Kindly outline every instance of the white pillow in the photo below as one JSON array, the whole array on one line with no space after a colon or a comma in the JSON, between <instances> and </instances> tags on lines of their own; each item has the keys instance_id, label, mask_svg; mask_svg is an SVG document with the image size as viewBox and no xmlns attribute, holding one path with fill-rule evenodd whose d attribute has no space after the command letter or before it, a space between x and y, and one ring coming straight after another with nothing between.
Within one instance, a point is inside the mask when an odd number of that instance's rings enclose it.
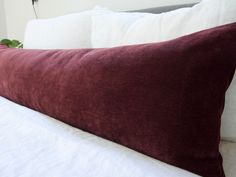
<instances>
[{"instance_id":1,"label":"white pillow","mask_svg":"<svg viewBox=\"0 0 236 177\"><path fill-rule=\"evenodd\" d=\"M50 19L45 19L33 20L29 22L26 28L24 40L24 48L29 49L63 49L86 48L91 48L91 15L92 11L86 11L84 12L67 15Z\"/></svg>"},{"instance_id":2,"label":"white pillow","mask_svg":"<svg viewBox=\"0 0 236 177\"><path fill-rule=\"evenodd\" d=\"M175 38L205 29L229 23L236 22L236 0L203 0L198 4L191 8L184 8L173 11L160 14L151 14L115 12L102 8L98 9L92 13L92 46L96 48L120 46L121 45L128 45L141 43L158 42L168 40ZM227 140L236 141L236 76L235 76L227 93L225 108L222 118L222 124L221 135L222 139ZM209 124L209 129L212 127Z\"/></svg>"},{"instance_id":3,"label":"white pillow","mask_svg":"<svg viewBox=\"0 0 236 177\"><path fill-rule=\"evenodd\" d=\"M114 12L110 10L103 8L97 9L93 12L92 19L92 46L96 48L111 47L123 45L137 44L139 43L158 42L168 40L185 35L198 31L205 29L232 22L236 21L236 0L204 0L199 3L193 7L188 8L184 8L173 11L160 14L134 13Z\"/></svg>"}]
</instances>

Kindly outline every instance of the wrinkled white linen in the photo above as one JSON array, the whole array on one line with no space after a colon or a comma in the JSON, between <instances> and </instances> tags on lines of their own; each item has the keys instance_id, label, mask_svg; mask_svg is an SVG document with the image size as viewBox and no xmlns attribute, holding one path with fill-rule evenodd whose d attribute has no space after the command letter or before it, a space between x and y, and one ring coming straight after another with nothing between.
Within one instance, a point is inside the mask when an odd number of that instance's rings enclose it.
<instances>
[{"instance_id":1,"label":"wrinkled white linen","mask_svg":"<svg viewBox=\"0 0 236 177\"><path fill-rule=\"evenodd\" d=\"M114 143L74 128L70 126L37 112L19 105L0 97L0 176L9 177L193 177L198 176L191 173L151 158L129 149Z\"/></svg>"}]
</instances>

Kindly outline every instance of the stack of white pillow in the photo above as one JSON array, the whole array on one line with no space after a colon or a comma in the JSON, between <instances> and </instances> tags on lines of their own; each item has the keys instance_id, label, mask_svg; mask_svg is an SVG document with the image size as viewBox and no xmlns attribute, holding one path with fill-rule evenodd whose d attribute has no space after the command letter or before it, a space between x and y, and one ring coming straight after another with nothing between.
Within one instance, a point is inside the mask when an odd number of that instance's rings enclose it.
<instances>
[{"instance_id":1,"label":"stack of white pillow","mask_svg":"<svg viewBox=\"0 0 236 177\"><path fill-rule=\"evenodd\" d=\"M158 42L172 39L206 29L230 23L236 22L236 0L202 0L201 2L190 8L184 8L173 11L160 14L136 13L116 12L103 8L96 8L93 10L64 16L51 19L29 21L25 33L24 48L31 49L63 49L86 48L96 48L113 47L123 45ZM233 81L227 93L225 109L222 118L222 125L221 138L224 140L236 141L236 77L234 77ZM209 124L209 129L212 127Z\"/></svg>"}]
</instances>

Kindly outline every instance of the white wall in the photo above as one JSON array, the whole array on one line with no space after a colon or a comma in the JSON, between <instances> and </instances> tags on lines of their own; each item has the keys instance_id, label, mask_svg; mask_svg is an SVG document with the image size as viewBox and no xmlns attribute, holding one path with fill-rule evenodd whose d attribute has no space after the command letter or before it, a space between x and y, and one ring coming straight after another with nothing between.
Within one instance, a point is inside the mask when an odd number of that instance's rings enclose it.
<instances>
[{"instance_id":1,"label":"white wall","mask_svg":"<svg viewBox=\"0 0 236 177\"><path fill-rule=\"evenodd\" d=\"M162 6L175 4L188 3L199 2L199 0L39 0L37 7L39 14L40 18L47 18L61 15L73 12L78 12L84 10L90 9L97 5L105 6L110 8L114 10L129 10L146 8ZM5 0L5 4L7 33L9 38L15 38L23 41L24 30L26 25L29 20L34 18L33 10L31 4L31 0Z\"/></svg>"},{"instance_id":2,"label":"white wall","mask_svg":"<svg viewBox=\"0 0 236 177\"><path fill-rule=\"evenodd\" d=\"M4 0L0 0L0 40L6 37L6 30L5 15L4 4Z\"/></svg>"}]
</instances>

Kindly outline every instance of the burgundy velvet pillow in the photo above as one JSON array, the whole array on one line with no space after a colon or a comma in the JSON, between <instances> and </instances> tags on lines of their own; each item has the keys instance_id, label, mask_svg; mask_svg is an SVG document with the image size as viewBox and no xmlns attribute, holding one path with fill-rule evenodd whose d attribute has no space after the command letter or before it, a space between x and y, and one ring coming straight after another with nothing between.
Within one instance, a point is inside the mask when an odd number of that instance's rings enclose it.
<instances>
[{"instance_id":1,"label":"burgundy velvet pillow","mask_svg":"<svg viewBox=\"0 0 236 177\"><path fill-rule=\"evenodd\" d=\"M123 145L165 162L206 177L223 177L222 159L219 151L220 129L221 115L223 110L225 94L233 76L236 64L236 23L204 31L163 43L128 46L106 49L46 50L0 49L0 95L20 104L56 118L78 128Z\"/></svg>"}]
</instances>

